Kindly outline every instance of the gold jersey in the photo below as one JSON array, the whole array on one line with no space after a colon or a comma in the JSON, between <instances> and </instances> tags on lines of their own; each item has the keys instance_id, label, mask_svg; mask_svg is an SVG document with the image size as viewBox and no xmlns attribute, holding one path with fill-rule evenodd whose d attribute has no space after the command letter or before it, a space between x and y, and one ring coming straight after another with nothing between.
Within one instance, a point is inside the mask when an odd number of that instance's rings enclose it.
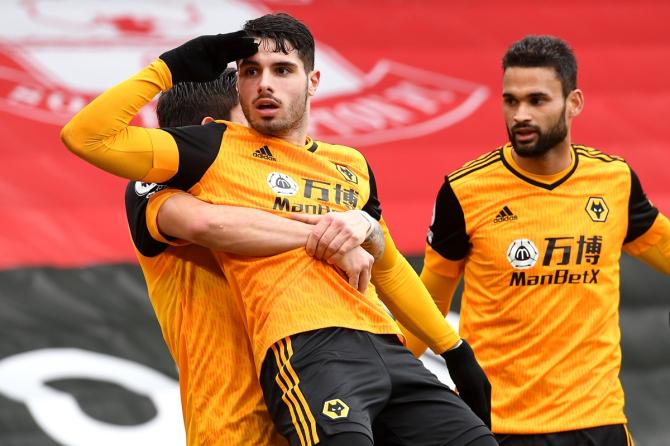
<instances>
[{"instance_id":1,"label":"gold jersey","mask_svg":"<svg viewBox=\"0 0 670 446\"><path fill-rule=\"evenodd\" d=\"M467 164L447 177L438 195L426 253L426 268L446 277L454 265L464 264L464 287L460 317L461 335L469 341L492 384L492 422L495 433L526 434L556 432L625 422L623 392L618 376L621 363L619 317L619 260L624 245L633 242L650 228L658 216L658 210L649 203L635 174L623 160L584 146L572 145L572 164L566 169L553 176L537 176L523 170L512 159L512 148L509 144Z\"/></svg>"},{"instance_id":2,"label":"gold jersey","mask_svg":"<svg viewBox=\"0 0 670 446\"><path fill-rule=\"evenodd\" d=\"M264 403L253 360L251 345L247 336L241 309L232 295L230 288L215 259L209 250L195 245L181 246L162 237L155 226L155 215L147 215L148 198L161 201L159 185L131 182L126 191L127 216L136 253L146 281L149 296L168 348L178 367L182 409L188 445L234 446L249 445L285 445L286 441L275 430Z\"/></svg>"},{"instance_id":3,"label":"gold jersey","mask_svg":"<svg viewBox=\"0 0 670 446\"><path fill-rule=\"evenodd\" d=\"M298 213L320 214L331 211L363 209L378 220L381 216L374 179L364 157L355 149L310 140L304 147L295 146L280 139L262 135L247 127L224 121L218 121L207 125L164 130L173 136L180 153L179 171L166 184L188 191L198 198L211 203L255 208L279 214ZM242 302L258 370L272 344L290 335L326 327L342 327L382 334L399 333L397 326L384 309L371 286L364 296L350 286L345 276L333 266L310 257L302 247L288 252L268 257L244 257L215 252L215 256L221 264L235 294Z\"/></svg>"}]
</instances>

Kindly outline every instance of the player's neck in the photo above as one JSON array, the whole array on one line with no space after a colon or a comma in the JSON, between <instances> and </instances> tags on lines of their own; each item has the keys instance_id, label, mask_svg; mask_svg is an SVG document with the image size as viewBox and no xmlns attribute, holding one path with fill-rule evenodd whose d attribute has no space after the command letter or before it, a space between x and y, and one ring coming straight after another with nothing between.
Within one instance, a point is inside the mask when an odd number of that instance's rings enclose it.
<instances>
[{"instance_id":1,"label":"player's neck","mask_svg":"<svg viewBox=\"0 0 670 446\"><path fill-rule=\"evenodd\" d=\"M309 104L308 102L305 112L302 117L302 118L294 127L287 130L285 134L279 136L281 139L293 145L301 147L306 145L307 142L309 118Z\"/></svg>"},{"instance_id":2,"label":"player's neck","mask_svg":"<svg viewBox=\"0 0 670 446\"><path fill-rule=\"evenodd\" d=\"M302 129L295 129L291 131L285 135L281 136L281 139L293 145L303 147L307 142L307 128Z\"/></svg>"},{"instance_id":3,"label":"player's neck","mask_svg":"<svg viewBox=\"0 0 670 446\"><path fill-rule=\"evenodd\" d=\"M519 167L528 172L539 175L552 175L562 171L570 166L572 159L570 139L569 135L564 141L553 147L543 155L539 157L525 157L519 156L513 149L512 156L514 161Z\"/></svg>"}]
</instances>

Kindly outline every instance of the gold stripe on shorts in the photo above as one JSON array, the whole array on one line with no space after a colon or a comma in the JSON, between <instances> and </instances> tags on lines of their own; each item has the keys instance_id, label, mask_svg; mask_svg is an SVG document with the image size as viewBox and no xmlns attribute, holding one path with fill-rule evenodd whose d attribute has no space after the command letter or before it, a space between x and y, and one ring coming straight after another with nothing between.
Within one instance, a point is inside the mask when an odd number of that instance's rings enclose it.
<instances>
[{"instance_id":1,"label":"gold stripe on shorts","mask_svg":"<svg viewBox=\"0 0 670 446\"><path fill-rule=\"evenodd\" d=\"M290 337L279 341L271 347L275 356L278 367L278 373L275 380L283 393L282 399L289 409L292 421L294 425L302 446L311 446L317 444L319 440L316 430L316 424L308 405L299 387L299 380L295 371L290 363L290 359L293 354L292 348L290 344Z\"/></svg>"}]
</instances>

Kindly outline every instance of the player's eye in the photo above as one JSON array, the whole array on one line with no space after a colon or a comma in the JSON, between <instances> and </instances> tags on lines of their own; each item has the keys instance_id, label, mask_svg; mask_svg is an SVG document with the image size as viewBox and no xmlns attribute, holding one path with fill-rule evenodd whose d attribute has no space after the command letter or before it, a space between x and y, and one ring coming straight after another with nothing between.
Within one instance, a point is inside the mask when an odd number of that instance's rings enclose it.
<instances>
[{"instance_id":1,"label":"player's eye","mask_svg":"<svg viewBox=\"0 0 670 446\"><path fill-rule=\"evenodd\" d=\"M290 67L282 66L278 66L280 67L276 67L275 72L280 75L287 75L291 73L291 70L288 68Z\"/></svg>"},{"instance_id":2,"label":"player's eye","mask_svg":"<svg viewBox=\"0 0 670 446\"><path fill-rule=\"evenodd\" d=\"M254 76L258 74L258 69L253 67L248 67L248 68L243 69L241 74L246 77Z\"/></svg>"},{"instance_id":3,"label":"player's eye","mask_svg":"<svg viewBox=\"0 0 670 446\"><path fill-rule=\"evenodd\" d=\"M508 106L513 106L517 104L518 102L515 98L506 96L507 97L503 97L503 103Z\"/></svg>"}]
</instances>

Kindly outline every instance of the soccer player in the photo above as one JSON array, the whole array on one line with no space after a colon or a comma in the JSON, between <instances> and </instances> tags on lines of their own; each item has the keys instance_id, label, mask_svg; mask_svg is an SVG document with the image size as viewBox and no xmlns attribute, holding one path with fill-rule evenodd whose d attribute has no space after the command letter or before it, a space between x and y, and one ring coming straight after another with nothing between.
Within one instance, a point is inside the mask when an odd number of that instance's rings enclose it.
<instances>
[{"instance_id":1,"label":"soccer player","mask_svg":"<svg viewBox=\"0 0 670 446\"><path fill-rule=\"evenodd\" d=\"M243 318L231 295L229 285L210 251L162 237L147 209L149 200L165 204L167 217L172 213L216 221L215 230L206 235L190 222L183 223L191 235L200 233L206 243L210 235L219 250L251 255L272 255L306 245L314 231L312 227L254 209L225 206L202 210L204 203L174 202L180 198L167 198L168 191L155 184L131 182L127 188L126 203L130 228L137 255L148 285L149 295L170 352L178 365L187 440L188 445L273 445L286 443L273 427L263 400L256 374L251 346L245 331ZM215 117L241 123L247 123L240 109L236 85L236 69L227 69L217 80L204 83L183 82L160 95L156 111L160 127L208 124ZM365 218L347 215L358 211L339 213L342 232L360 240L370 224ZM243 220L254 222L252 226L236 224ZM355 226L356 217L363 225Z\"/></svg>"},{"instance_id":2,"label":"soccer player","mask_svg":"<svg viewBox=\"0 0 670 446\"><path fill-rule=\"evenodd\" d=\"M302 23L282 13L248 21L244 29L259 41L259 47L242 33L200 37L168 52L137 75L106 92L86 107L63 129L62 139L71 150L99 167L128 178L159 182L187 191L210 203L242 206L279 213L302 212L315 214L361 208L377 219L381 218L374 179L364 157L354 149L314 141L307 136L310 97L315 93L321 74L313 69L314 42L311 34ZM334 267L311 257L301 248L278 255L258 258L214 252L244 313L264 396L276 426L292 445L327 444L371 445L373 434L379 444L494 445L495 441L480 419L400 344L398 327L382 308L372 287L362 294L348 284ZM183 80L205 81L231 60L238 60L238 85L242 109L252 129L222 121L202 126L148 130L127 125L131 118L155 93ZM391 291L385 293L387 305L405 325L423 335L434 350L465 365L465 369L475 372L469 378L482 404L486 406L486 382L467 343L445 328L444 321L427 294L408 294ZM437 330L427 334L415 315L441 321ZM345 255L360 256L362 249L358 246ZM401 279L412 281L409 272Z\"/></svg>"},{"instance_id":3,"label":"soccer player","mask_svg":"<svg viewBox=\"0 0 670 446\"><path fill-rule=\"evenodd\" d=\"M149 295L169 350L178 366L187 445L203 445L239 446L249 444L278 445L286 442L273 428L256 378L251 345L245 332L242 314L232 299L229 285L210 251L196 246L181 246L173 241L156 242L149 234L145 212L149 197L160 194L158 185L130 182L126 196L126 205L134 246L147 283ZM161 95L156 108L160 127L197 125L211 121L211 116L223 119L232 119L243 122L236 90L236 70L228 69L215 81L204 83L179 83ZM275 241L283 243L294 234L299 234L299 228L272 214L258 212L255 216L258 227L265 227L266 232L292 229ZM237 234L218 234L222 241L237 238ZM255 237L255 241L264 245L273 243ZM282 252L284 246L264 246ZM310 230L304 230L301 238L305 241ZM235 209L236 212L251 212L251 209Z\"/></svg>"},{"instance_id":4,"label":"soccer player","mask_svg":"<svg viewBox=\"0 0 670 446\"><path fill-rule=\"evenodd\" d=\"M459 278L464 274L464 287L460 316L461 334L471 342L492 384L492 429L501 445L629 445L632 441L626 427L623 392L618 377L621 361L618 319L619 289L619 258L623 250L663 272L670 274L670 222L647 200L636 174L623 159L571 142L571 124L584 108L584 94L577 86L577 68L574 53L562 39L545 36L529 36L513 44L503 57L502 106L510 142L448 174L437 196L432 224L428 233L424 267L421 277L444 314L448 311ZM423 349L412 339L412 350L418 354Z\"/></svg>"}]
</instances>

